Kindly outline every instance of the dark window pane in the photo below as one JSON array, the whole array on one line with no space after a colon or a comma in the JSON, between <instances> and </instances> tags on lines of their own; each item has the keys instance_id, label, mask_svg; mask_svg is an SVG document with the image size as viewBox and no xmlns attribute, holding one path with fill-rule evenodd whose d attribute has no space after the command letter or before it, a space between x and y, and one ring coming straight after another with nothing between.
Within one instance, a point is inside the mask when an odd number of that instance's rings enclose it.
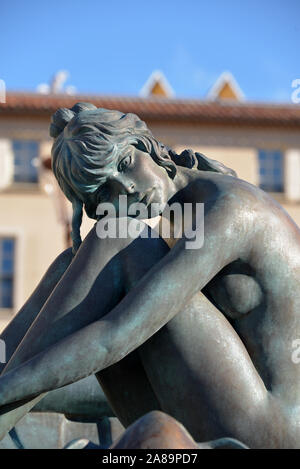
<instances>
[{"instance_id":1,"label":"dark window pane","mask_svg":"<svg viewBox=\"0 0 300 469\"><path fill-rule=\"evenodd\" d=\"M13 255L14 249L14 241L13 239L9 239L7 238L2 240L2 249L4 254L6 254Z\"/></svg>"},{"instance_id":2,"label":"dark window pane","mask_svg":"<svg viewBox=\"0 0 300 469\"><path fill-rule=\"evenodd\" d=\"M281 168L274 168L273 172L275 180L276 178L281 178L281 172L282 174Z\"/></svg>"},{"instance_id":3,"label":"dark window pane","mask_svg":"<svg viewBox=\"0 0 300 469\"><path fill-rule=\"evenodd\" d=\"M13 260L11 259L4 259L6 258L2 259L2 273L5 274L12 274L13 272Z\"/></svg>"},{"instance_id":4,"label":"dark window pane","mask_svg":"<svg viewBox=\"0 0 300 469\"><path fill-rule=\"evenodd\" d=\"M0 307L5 308L12 308L13 302L13 280L11 279L2 279L1 284L1 290Z\"/></svg>"},{"instance_id":5,"label":"dark window pane","mask_svg":"<svg viewBox=\"0 0 300 469\"><path fill-rule=\"evenodd\" d=\"M0 238L0 308L13 308L13 294L14 272L14 252L15 240L12 238Z\"/></svg>"},{"instance_id":6,"label":"dark window pane","mask_svg":"<svg viewBox=\"0 0 300 469\"><path fill-rule=\"evenodd\" d=\"M264 151L260 151L259 156L260 160L264 160L266 155L265 156L265 152Z\"/></svg>"},{"instance_id":7,"label":"dark window pane","mask_svg":"<svg viewBox=\"0 0 300 469\"><path fill-rule=\"evenodd\" d=\"M0 307L3 308L12 308L12 297L10 296L3 296Z\"/></svg>"},{"instance_id":8,"label":"dark window pane","mask_svg":"<svg viewBox=\"0 0 300 469\"><path fill-rule=\"evenodd\" d=\"M259 162L259 166L260 186L263 190L267 191L276 192L283 192L283 156L281 152L277 150L259 150L258 154Z\"/></svg>"},{"instance_id":9,"label":"dark window pane","mask_svg":"<svg viewBox=\"0 0 300 469\"><path fill-rule=\"evenodd\" d=\"M38 180L38 170L35 164L36 159L38 156L38 143L33 141L13 141L14 163L14 182L27 182L36 183Z\"/></svg>"},{"instance_id":10,"label":"dark window pane","mask_svg":"<svg viewBox=\"0 0 300 469\"><path fill-rule=\"evenodd\" d=\"M275 161L279 161L281 160L281 156L282 156L280 152L274 152L274 159Z\"/></svg>"}]
</instances>

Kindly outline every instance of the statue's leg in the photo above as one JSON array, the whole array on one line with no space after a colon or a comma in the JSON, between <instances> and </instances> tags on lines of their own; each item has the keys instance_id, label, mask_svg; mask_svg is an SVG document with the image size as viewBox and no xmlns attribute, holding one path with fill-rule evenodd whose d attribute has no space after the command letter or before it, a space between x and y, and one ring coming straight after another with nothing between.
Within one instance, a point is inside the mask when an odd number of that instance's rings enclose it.
<instances>
[{"instance_id":1,"label":"statue's leg","mask_svg":"<svg viewBox=\"0 0 300 469\"><path fill-rule=\"evenodd\" d=\"M114 413L109 405L108 401L95 376L92 375L88 377L64 387L50 392L46 394L45 398L40 401L32 410L34 412L49 412L65 414L69 419L85 422L94 422L106 417L115 417Z\"/></svg>"},{"instance_id":2,"label":"statue's leg","mask_svg":"<svg viewBox=\"0 0 300 469\"><path fill-rule=\"evenodd\" d=\"M18 313L14 317L0 335L0 339L4 341L6 349L6 358L8 362L27 332L40 311L64 273L66 271L72 260L72 254L71 247L59 255L51 265L30 297ZM5 363L0 363L0 373L6 365Z\"/></svg>"},{"instance_id":3,"label":"statue's leg","mask_svg":"<svg viewBox=\"0 0 300 469\"><path fill-rule=\"evenodd\" d=\"M34 291L20 310L14 317L0 335L0 339L5 342L6 350L6 358L8 362L32 324L59 281L69 266L73 258L72 249L68 248L57 257L50 266ZM114 415L109 406L102 390L98 385L96 378L92 376L74 384L49 393L46 398L41 400L33 410L40 412L58 412L74 414L78 408L85 416L89 415L94 418L99 418L105 415L110 416ZM0 374L6 365L5 363L0 363ZM87 399L86 392L90 392Z\"/></svg>"},{"instance_id":4,"label":"statue's leg","mask_svg":"<svg viewBox=\"0 0 300 469\"><path fill-rule=\"evenodd\" d=\"M5 342L6 350L6 355L7 361L11 363L12 369L14 365L11 360L12 356L20 344L42 308L58 283L72 261L72 250L69 248L59 255L51 265L37 287L21 309L10 322L1 334L1 339ZM43 396L37 399L27 406L28 411L36 404L34 403L41 400ZM0 368L1 373L7 365L3 363ZM24 410L23 416L28 412ZM12 428L14 424L10 426Z\"/></svg>"},{"instance_id":5,"label":"statue's leg","mask_svg":"<svg viewBox=\"0 0 300 469\"><path fill-rule=\"evenodd\" d=\"M20 310L13 318L0 335L0 339L5 342L6 350L6 358L8 362L27 332L57 284L69 266L73 258L72 253L72 249L69 248L64 251L54 260L29 298ZM107 402L107 400L102 390L99 386L96 378L92 376L81 381L49 393L46 398L41 400L33 410L39 412L59 412L71 414L75 414L78 408L85 416L90 416L90 418L97 418L114 415ZM6 365L5 363L0 363L0 374ZM87 398L86 392L90 393Z\"/></svg>"},{"instance_id":6,"label":"statue's leg","mask_svg":"<svg viewBox=\"0 0 300 469\"><path fill-rule=\"evenodd\" d=\"M152 248L142 254L139 250L137 261L145 260L151 253L157 252L157 248L163 241L158 239L146 240L107 239L99 241L93 230L77 255L74 263L72 263L43 308L5 369L5 373L19 365L52 344L94 321L108 312L120 301L126 292L126 288L124 280L131 273L123 269L124 252L129 248L134 256L138 252L137 245L148 240ZM45 395L41 395L31 400L27 403L21 402L1 408L0 427L2 436ZM80 367L80 360L75 358L69 362L71 366ZM83 352L79 347L79 355ZM20 392L22 388L18 387Z\"/></svg>"},{"instance_id":7,"label":"statue's leg","mask_svg":"<svg viewBox=\"0 0 300 469\"><path fill-rule=\"evenodd\" d=\"M120 361L96 374L96 376L107 396L110 404L121 423L126 427L151 410L158 410L161 408L158 400L148 379L141 362L138 349ZM125 291L131 290L146 273L169 251L169 247L161 238L154 240L143 240L135 245L135 256L130 248L122 252L122 267L126 273L123 280ZM141 374L145 374L145 380L136 379L137 369Z\"/></svg>"},{"instance_id":8,"label":"statue's leg","mask_svg":"<svg viewBox=\"0 0 300 469\"><path fill-rule=\"evenodd\" d=\"M111 445L110 449L195 449L246 449L247 447L239 441L233 439L225 438L212 441L202 442L197 444L187 430L182 424L166 413L154 411L150 412L143 416L135 422Z\"/></svg>"},{"instance_id":9,"label":"statue's leg","mask_svg":"<svg viewBox=\"0 0 300 469\"><path fill-rule=\"evenodd\" d=\"M178 314L144 344L138 349L141 359L154 391L158 397L162 411L175 418L186 427L196 441L201 442L226 437L237 438L252 446L254 438L250 439L251 435L257 436L264 429L269 428L272 421L267 399L261 398L261 386L256 387L257 373L243 344L223 314L214 307L210 301L199 291L191 300L184 310Z\"/></svg>"}]
</instances>

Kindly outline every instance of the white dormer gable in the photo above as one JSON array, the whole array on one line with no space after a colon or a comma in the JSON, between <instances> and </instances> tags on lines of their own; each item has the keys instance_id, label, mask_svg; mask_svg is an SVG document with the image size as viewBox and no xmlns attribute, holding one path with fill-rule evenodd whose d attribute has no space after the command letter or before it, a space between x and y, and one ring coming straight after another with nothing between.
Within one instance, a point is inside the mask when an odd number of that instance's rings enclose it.
<instances>
[{"instance_id":1,"label":"white dormer gable","mask_svg":"<svg viewBox=\"0 0 300 469\"><path fill-rule=\"evenodd\" d=\"M170 85L166 78L162 72L156 69L150 76L142 88L139 94L143 97L154 97L171 98L175 95L174 91Z\"/></svg>"},{"instance_id":2,"label":"white dormer gable","mask_svg":"<svg viewBox=\"0 0 300 469\"><path fill-rule=\"evenodd\" d=\"M208 99L213 100L218 100L227 99L239 101L243 101L245 98L244 94L238 84L233 75L229 72L223 72L209 91L207 97Z\"/></svg>"}]
</instances>

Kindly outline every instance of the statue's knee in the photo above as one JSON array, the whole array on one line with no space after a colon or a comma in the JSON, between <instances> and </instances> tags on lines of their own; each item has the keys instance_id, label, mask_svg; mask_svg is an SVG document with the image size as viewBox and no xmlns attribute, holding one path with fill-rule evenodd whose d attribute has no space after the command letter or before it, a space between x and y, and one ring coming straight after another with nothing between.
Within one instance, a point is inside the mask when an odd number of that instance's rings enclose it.
<instances>
[{"instance_id":1,"label":"statue's knee","mask_svg":"<svg viewBox=\"0 0 300 469\"><path fill-rule=\"evenodd\" d=\"M135 285L137 281L141 279L143 275L162 259L170 250L167 244L162 238L155 236L151 236L153 233L151 227L146 227L147 232L144 231L142 236L139 236L135 239L122 251L123 265L126 271L126 282L129 287L131 287Z\"/></svg>"}]
</instances>

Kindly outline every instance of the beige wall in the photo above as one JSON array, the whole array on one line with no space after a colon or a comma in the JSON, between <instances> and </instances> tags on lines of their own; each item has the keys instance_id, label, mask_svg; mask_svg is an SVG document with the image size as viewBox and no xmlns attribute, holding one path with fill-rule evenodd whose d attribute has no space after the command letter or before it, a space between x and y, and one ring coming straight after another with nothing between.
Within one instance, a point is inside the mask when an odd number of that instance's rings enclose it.
<instances>
[{"instance_id":1,"label":"beige wall","mask_svg":"<svg viewBox=\"0 0 300 469\"><path fill-rule=\"evenodd\" d=\"M236 171L239 178L243 179L253 184L258 184L258 170L257 151L252 148L237 148L231 147L209 146L194 146L192 150L202 153L208 157L217 160ZM185 148L181 146L176 146L174 151L180 152Z\"/></svg>"},{"instance_id":2,"label":"beige wall","mask_svg":"<svg viewBox=\"0 0 300 469\"><path fill-rule=\"evenodd\" d=\"M161 123L151 123L150 121L149 126L155 137L160 141L172 147L178 146L186 148L207 147L253 148L271 148L284 150L288 148L300 148L300 133L298 129L280 128L249 127L231 126L212 126L190 123L191 124Z\"/></svg>"},{"instance_id":3,"label":"beige wall","mask_svg":"<svg viewBox=\"0 0 300 469\"><path fill-rule=\"evenodd\" d=\"M63 245L63 234L62 227L57 224L53 205L51 199L45 194L36 191L29 193L4 193L0 194L0 204L1 222L0 233L15 236L18 245L17 286L16 306L19 307L31 293L34 287L39 281L49 265L49 261L53 260L62 249Z\"/></svg>"}]
</instances>

